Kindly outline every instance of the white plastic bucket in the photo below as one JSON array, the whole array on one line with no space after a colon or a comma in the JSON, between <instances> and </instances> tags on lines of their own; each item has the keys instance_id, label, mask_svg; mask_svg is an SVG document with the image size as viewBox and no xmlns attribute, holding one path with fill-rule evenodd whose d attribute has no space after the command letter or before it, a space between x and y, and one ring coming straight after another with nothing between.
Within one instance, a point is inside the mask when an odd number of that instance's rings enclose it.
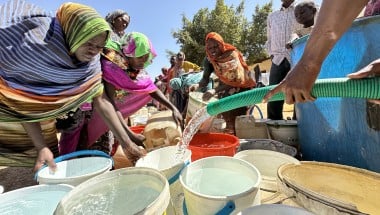
<instances>
[{"instance_id":1,"label":"white plastic bucket","mask_svg":"<svg viewBox=\"0 0 380 215\"><path fill-rule=\"evenodd\" d=\"M50 173L49 168L45 167L38 171L37 176L37 181L41 184L68 184L74 186L76 186L85 181L97 175L102 174L109 171L113 167L113 162L112 158L108 155L100 151L92 150L82 150L84 151L79 151L62 156L55 159L57 166L56 172ZM70 159L71 158L83 155L97 155L93 157L86 157ZM103 156L105 157L98 157ZM71 160L64 160L69 159Z\"/></svg>"},{"instance_id":2,"label":"white plastic bucket","mask_svg":"<svg viewBox=\"0 0 380 215\"><path fill-rule=\"evenodd\" d=\"M266 191L270 191L277 192L277 172L279 167L284 164L289 163L299 164L300 161L289 155L274 151L266 150L253 149L241 151L234 155L235 158L241 159L246 161L255 166L259 171L262 177L260 188Z\"/></svg>"},{"instance_id":3,"label":"white plastic bucket","mask_svg":"<svg viewBox=\"0 0 380 215\"><path fill-rule=\"evenodd\" d=\"M213 97L208 101L207 102L202 100L203 93L199 92L190 92L188 101L186 117L189 118L190 118L200 109L205 106L210 102L213 102L218 100L217 98Z\"/></svg>"},{"instance_id":4,"label":"white plastic bucket","mask_svg":"<svg viewBox=\"0 0 380 215\"><path fill-rule=\"evenodd\" d=\"M191 159L191 151L187 148L181 160L177 160L175 156L177 152L177 146L169 146L162 148L150 152L144 157L139 159L136 163L136 167L147 167L151 168L156 169L162 172L169 182L170 190L171 203L167 210L167 215L176 214L180 214L182 211L182 207L184 199L183 194L183 189L178 179L181 171L190 163Z\"/></svg>"},{"instance_id":5,"label":"white plastic bucket","mask_svg":"<svg viewBox=\"0 0 380 215\"><path fill-rule=\"evenodd\" d=\"M243 115L241 116L236 117L235 121L235 125L236 135L238 138L247 139L266 139L268 138L268 134L266 122L270 120L266 119L255 119L253 116Z\"/></svg>"},{"instance_id":6,"label":"white plastic bucket","mask_svg":"<svg viewBox=\"0 0 380 215\"><path fill-rule=\"evenodd\" d=\"M73 189L73 186L61 184L62 185L39 185L31 186L7 192L0 194L0 214L8 214L27 215L31 214L40 215L46 215L53 214L54 211L59 202L67 193Z\"/></svg>"},{"instance_id":7,"label":"white plastic bucket","mask_svg":"<svg viewBox=\"0 0 380 215\"><path fill-rule=\"evenodd\" d=\"M190 215L213 215L219 213L228 214L235 213L253 205L260 204L259 185L261 181L261 177L259 172L256 167L243 160L226 156L214 156L197 160L186 167L182 172L180 176L180 182L184 188L185 200L184 210Z\"/></svg>"},{"instance_id":8,"label":"white plastic bucket","mask_svg":"<svg viewBox=\"0 0 380 215\"><path fill-rule=\"evenodd\" d=\"M285 215L313 215L312 213L302 208L285 205L279 204L262 204L264 205L260 205L247 208L237 214L238 215L280 215L278 214Z\"/></svg>"},{"instance_id":9,"label":"white plastic bucket","mask_svg":"<svg viewBox=\"0 0 380 215\"><path fill-rule=\"evenodd\" d=\"M88 180L77 186L62 199L55 212L56 215L77 214L122 214L126 215L145 214L155 214L159 215L164 213L168 206L170 199L169 185L167 180L163 174L157 170L151 168L139 167L129 167L115 170L99 175Z\"/></svg>"},{"instance_id":10,"label":"white plastic bucket","mask_svg":"<svg viewBox=\"0 0 380 215\"><path fill-rule=\"evenodd\" d=\"M297 149L294 147L275 140L269 139L240 139L240 145L237 150L238 152L246 150L255 149L269 150L278 152L283 153L289 155L293 157L296 157L297 153Z\"/></svg>"},{"instance_id":11,"label":"white plastic bucket","mask_svg":"<svg viewBox=\"0 0 380 215\"><path fill-rule=\"evenodd\" d=\"M298 128L297 122L296 120L270 120L266 122L269 133L270 138L279 141L283 143L294 147L298 149L299 150Z\"/></svg>"},{"instance_id":12,"label":"white plastic bucket","mask_svg":"<svg viewBox=\"0 0 380 215\"><path fill-rule=\"evenodd\" d=\"M244 115L236 117L235 121L235 125L236 135L238 138L245 139L267 139L268 137L268 132L266 122L270 120L268 119L264 119L263 116L261 109L257 105L253 105L248 109L247 114L248 115ZM258 111L260 118L255 118L253 112L255 109Z\"/></svg>"}]
</instances>

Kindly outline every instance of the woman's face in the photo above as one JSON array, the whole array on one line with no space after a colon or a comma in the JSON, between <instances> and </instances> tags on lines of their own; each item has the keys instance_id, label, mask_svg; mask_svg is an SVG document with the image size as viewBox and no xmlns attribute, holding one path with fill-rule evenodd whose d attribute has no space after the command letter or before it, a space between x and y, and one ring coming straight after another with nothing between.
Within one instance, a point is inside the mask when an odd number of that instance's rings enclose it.
<instances>
[{"instance_id":1,"label":"woman's face","mask_svg":"<svg viewBox=\"0 0 380 215\"><path fill-rule=\"evenodd\" d=\"M128 60L130 67L134 68L135 69L142 69L144 68L144 64L146 63L149 58L149 53L140 57L132 58L128 58Z\"/></svg>"},{"instance_id":2,"label":"woman's face","mask_svg":"<svg viewBox=\"0 0 380 215\"><path fill-rule=\"evenodd\" d=\"M221 55L222 54L220 48L219 49L219 44L216 40L212 39L208 39L207 42L206 46L207 50L213 57L217 57Z\"/></svg>"},{"instance_id":3,"label":"woman's face","mask_svg":"<svg viewBox=\"0 0 380 215\"><path fill-rule=\"evenodd\" d=\"M95 36L83 44L76 50L74 54L78 61L83 62L87 62L91 61L93 57L94 57L101 52L104 47L106 43L107 36L107 32L103 32Z\"/></svg>"},{"instance_id":4,"label":"woman's face","mask_svg":"<svg viewBox=\"0 0 380 215\"><path fill-rule=\"evenodd\" d=\"M127 15L123 15L121 16L120 16L114 19L114 21L113 26L115 30L117 33L124 32L124 31L128 26L130 21L128 16Z\"/></svg>"}]
</instances>

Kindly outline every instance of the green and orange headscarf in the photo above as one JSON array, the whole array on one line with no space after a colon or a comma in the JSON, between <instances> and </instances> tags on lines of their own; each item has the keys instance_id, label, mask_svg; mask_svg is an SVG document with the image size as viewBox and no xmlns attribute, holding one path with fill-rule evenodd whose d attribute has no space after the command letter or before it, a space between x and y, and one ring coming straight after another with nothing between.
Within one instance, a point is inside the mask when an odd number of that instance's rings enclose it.
<instances>
[{"instance_id":1,"label":"green and orange headscarf","mask_svg":"<svg viewBox=\"0 0 380 215\"><path fill-rule=\"evenodd\" d=\"M65 34L65 38L70 50L70 54L73 54L80 46L93 37L105 31L110 32L111 28L104 18L94 9L85 5L70 2L61 5L57 12L56 16L60 23L62 27Z\"/></svg>"}]
</instances>

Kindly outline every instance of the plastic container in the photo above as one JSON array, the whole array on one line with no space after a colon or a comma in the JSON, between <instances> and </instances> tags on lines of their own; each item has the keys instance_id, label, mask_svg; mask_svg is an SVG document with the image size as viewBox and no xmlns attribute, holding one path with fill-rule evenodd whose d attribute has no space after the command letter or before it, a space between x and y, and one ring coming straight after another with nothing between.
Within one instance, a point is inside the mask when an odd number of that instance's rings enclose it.
<instances>
[{"instance_id":1,"label":"plastic container","mask_svg":"<svg viewBox=\"0 0 380 215\"><path fill-rule=\"evenodd\" d=\"M299 135L303 159L343 164L380 172L380 161L379 157L380 147L380 131L377 125L379 121L377 112L371 112L371 106L367 104L366 99L352 98L319 98L313 102L301 103L296 104L299 129ZM347 74L358 71L380 57L380 45L379 40L380 16L372 16L356 19L351 26L342 36L329 53L323 63L319 74L318 79L347 77ZM291 55L291 64L295 65L301 58L309 37L304 37L294 43ZM377 114L372 117L373 113Z\"/></svg>"},{"instance_id":2,"label":"plastic container","mask_svg":"<svg viewBox=\"0 0 380 215\"><path fill-rule=\"evenodd\" d=\"M208 103L213 102L218 100L217 98L213 97L208 101L207 102L202 100L203 93L199 92L190 92L189 95L188 103L187 107L186 118L191 118L195 113L197 111L208 104Z\"/></svg>"},{"instance_id":3,"label":"plastic container","mask_svg":"<svg viewBox=\"0 0 380 215\"><path fill-rule=\"evenodd\" d=\"M22 215L37 214L44 215L53 214L53 213L59 202L67 193L73 189L73 186L62 184L57 185L39 185L31 186L7 192L0 195L0 214L13 214Z\"/></svg>"},{"instance_id":4,"label":"plastic container","mask_svg":"<svg viewBox=\"0 0 380 215\"><path fill-rule=\"evenodd\" d=\"M138 134L142 134L144 131L145 125L136 125L138 126L133 126L129 128L135 133Z\"/></svg>"},{"instance_id":5,"label":"plastic container","mask_svg":"<svg viewBox=\"0 0 380 215\"><path fill-rule=\"evenodd\" d=\"M236 150L239 145L239 140L236 136L224 133L196 133L191 140L188 148L190 149L192 153L191 158L192 162L202 158L213 156L233 156L236 152Z\"/></svg>"},{"instance_id":6,"label":"plastic container","mask_svg":"<svg viewBox=\"0 0 380 215\"><path fill-rule=\"evenodd\" d=\"M312 213L302 208L285 205L279 204L265 204L261 205L250 207L236 214L239 215L261 215L259 214L266 215L280 215L278 214L285 215L313 215Z\"/></svg>"},{"instance_id":7,"label":"plastic container","mask_svg":"<svg viewBox=\"0 0 380 215\"><path fill-rule=\"evenodd\" d=\"M314 213L319 214L337 215L344 214L379 214L380 204L380 174L366 170L349 166L330 163L307 161L302 161L301 164L285 164L280 167L278 171L278 175L279 179L278 184L281 192L288 196L294 196L300 205Z\"/></svg>"},{"instance_id":8,"label":"plastic container","mask_svg":"<svg viewBox=\"0 0 380 215\"><path fill-rule=\"evenodd\" d=\"M277 172L279 167L284 164L289 163L300 164L299 160L298 160L291 156L279 152L267 150L252 149L250 150L246 150L238 152L234 157L240 159L244 160L255 166L259 171L262 177L262 181L260 185L260 188L266 191L278 192L277 185Z\"/></svg>"},{"instance_id":9,"label":"plastic container","mask_svg":"<svg viewBox=\"0 0 380 215\"><path fill-rule=\"evenodd\" d=\"M169 183L170 188L170 192L171 202L167 210L167 215L176 214L181 214L184 197L183 196L183 189L179 181L179 176L181 171L190 163L191 159L191 151L187 148L181 160L177 160L175 156L177 152L177 146L168 146L150 152L144 157L139 159L136 163L136 167L147 167L159 170L167 179Z\"/></svg>"},{"instance_id":10,"label":"plastic container","mask_svg":"<svg viewBox=\"0 0 380 215\"><path fill-rule=\"evenodd\" d=\"M245 139L268 139L268 131L266 123L270 119L264 119L263 116L261 109L256 105L252 105L247 112L247 115L244 115L236 117L235 122L235 127L236 135L238 138ZM258 111L260 118L255 118L253 112L255 109Z\"/></svg>"},{"instance_id":11,"label":"plastic container","mask_svg":"<svg viewBox=\"0 0 380 215\"><path fill-rule=\"evenodd\" d=\"M299 149L299 145L298 130L297 121L295 120L270 120L266 122L269 133L270 140L271 139L273 139L294 147L298 149Z\"/></svg>"},{"instance_id":12,"label":"plastic container","mask_svg":"<svg viewBox=\"0 0 380 215\"><path fill-rule=\"evenodd\" d=\"M278 152L286 154L290 156L295 157L297 154L297 150L296 148L278 141L270 139L240 139L240 145L237 150L238 152L246 150L255 149L269 150Z\"/></svg>"},{"instance_id":13,"label":"plastic container","mask_svg":"<svg viewBox=\"0 0 380 215\"><path fill-rule=\"evenodd\" d=\"M185 214L195 215L234 214L239 211L251 206L260 204L259 185L261 181L261 176L256 167L243 160L226 156L215 156L198 160L193 162L184 169L180 176L180 181L184 189L185 201L184 210Z\"/></svg>"},{"instance_id":14,"label":"plastic container","mask_svg":"<svg viewBox=\"0 0 380 215\"><path fill-rule=\"evenodd\" d=\"M113 161L111 157L103 152L94 150L84 150L75 152L62 156L58 157L55 159L57 166L56 172L52 174L47 166L39 170L36 174L36 178L39 184L67 184L75 186L97 175L102 174L110 170L113 165ZM79 156L94 156L92 157L74 158Z\"/></svg>"},{"instance_id":15,"label":"plastic container","mask_svg":"<svg viewBox=\"0 0 380 215\"><path fill-rule=\"evenodd\" d=\"M129 167L108 172L90 179L76 187L61 199L55 212L56 215L77 214L92 214L96 213L103 214L122 214L126 215L139 214L155 214L159 215L165 213L170 200L169 185L165 176L157 170L151 168L137 167Z\"/></svg>"}]
</instances>

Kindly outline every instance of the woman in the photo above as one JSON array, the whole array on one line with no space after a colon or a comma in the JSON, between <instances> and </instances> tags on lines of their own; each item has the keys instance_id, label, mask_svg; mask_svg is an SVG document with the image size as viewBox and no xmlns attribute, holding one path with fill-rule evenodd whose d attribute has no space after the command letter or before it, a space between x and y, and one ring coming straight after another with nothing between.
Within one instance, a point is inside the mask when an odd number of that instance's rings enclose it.
<instances>
[{"instance_id":1,"label":"woman","mask_svg":"<svg viewBox=\"0 0 380 215\"><path fill-rule=\"evenodd\" d=\"M84 5L73 3L65 3L59 8L55 17L49 16L39 8L19 0L13 0L1 6L0 53L0 152L1 166L26 166L31 165L30 159L36 159L33 170L37 170L46 163L54 172L56 165L53 159L56 154L52 152L51 148L57 148L57 139L54 124L46 121L60 116L77 107L86 101L92 100L96 110L100 112L103 118L123 144L127 145L134 153L142 156L142 152L132 143L123 127L120 123L109 99L103 92L103 86L101 82L101 71L99 59L99 53L105 45L111 29L108 24L94 9Z\"/></svg>"},{"instance_id":2,"label":"woman","mask_svg":"<svg viewBox=\"0 0 380 215\"><path fill-rule=\"evenodd\" d=\"M127 12L126 12L122 10L116 10L106 15L105 19L109 24L112 30L112 32L110 38L110 39L115 41L119 41L124 34L125 34L125 30L128 26L130 22L130 17Z\"/></svg>"},{"instance_id":3,"label":"woman","mask_svg":"<svg viewBox=\"0 0 380 215\"><path fill-rule=\"evenodd\" d=\"M245 91L255 87L256 83L252 78L253 74L249 71L248 67L243 58L242 54L232 45L224 42L223 38L217 32L211 32L206 35L205 45L207 57L204 63L204 74L202 79L198 85L191 87L191 90L195 90L199 87L206 87L209 82L210 75L213 71L220 81L219 86L214 89L206 91L203 97L204 100L208 100L216 94L221 98L237 93ZM235 133L235 117L241 115L245 115L247 110L246 106L241 108L236 109L223 113L222 115L226 123L227 132Z\"/></svg>"},{"instance_id":4,"label":"woman","mask_svg":"<svg viewBox=\"0 0 380 215\"><path fill-rule=\"evenodd\" d=\"M137 32L133 32L124 36L121 41L122 46L118 48L118 45L113 41L108 41L101 60L105 90L108 96L112 98L112 102L117 111L120 121L134 142L143 147L144 136L132 133L125 122L125 118L131 115L147 104L153 98L166 106L173 112L173 116L178 124L182 124L182 117L178 110L168 100L160 90L156 86L144 70L152 61L156 54L154 49L148 38L143 34ZM89 148L93 146L95 142L99 142L99 138L106 140L102 137L108 130L107 124L103 123L99 114L95 113L78 129L83 131L75 133L76 136L81 135L86 137L84 148ZM78 142L72 142L74 133L65 133L68 135L63 139L67 140L66 143L60 142L62 146L77 146ZM124 150L130 161L134 164L139 158ZM108 139L104 144L110 144ZM70 150L76 150L75 147Z\"/></svg>"}]
</instances>

